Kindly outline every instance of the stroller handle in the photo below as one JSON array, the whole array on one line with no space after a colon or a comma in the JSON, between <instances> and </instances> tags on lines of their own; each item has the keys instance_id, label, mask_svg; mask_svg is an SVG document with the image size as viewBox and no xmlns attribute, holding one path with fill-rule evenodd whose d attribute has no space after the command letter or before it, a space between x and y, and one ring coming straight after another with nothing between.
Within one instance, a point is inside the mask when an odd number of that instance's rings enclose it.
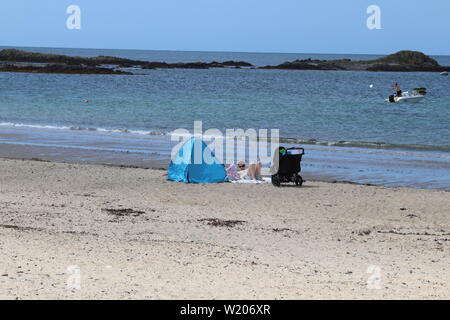
<instances>
[{"instance_id":1,"label":"stroller handle","mask_svg":"<svg viewBox=\"0 0 450 320\"><path fill-rule=\"evenodd\" d=\"M300 147L293 147L285 149L288 150L300 150L301 152L300 154L304 155L305 153L304 148Z\"/></svg>"}]
</instances>

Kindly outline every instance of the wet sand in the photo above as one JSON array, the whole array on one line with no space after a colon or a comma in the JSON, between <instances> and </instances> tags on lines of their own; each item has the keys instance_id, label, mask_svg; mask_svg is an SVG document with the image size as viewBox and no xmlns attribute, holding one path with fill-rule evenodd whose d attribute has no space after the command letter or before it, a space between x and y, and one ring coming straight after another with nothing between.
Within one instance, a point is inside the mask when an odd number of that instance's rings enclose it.
<instances>
[{"instance_id":1,"label":"wet sand","mask_svg":"<svg viewBox=\"0 0 450 320\"><path fill-rule=\"evenodd\" d=\"M304 298L407 299L450 299L450 193L445 191L401 188L389 188L339 183L307 182L303 188L239 184L189 185L167 181L162 170L151 170L94 165L0 159L0 299L90 299L94 298L109 299L300 299ZM67 287L67 282L72 283L78 267L80 271L80 287Z\"/></svg>"}]
</instances>

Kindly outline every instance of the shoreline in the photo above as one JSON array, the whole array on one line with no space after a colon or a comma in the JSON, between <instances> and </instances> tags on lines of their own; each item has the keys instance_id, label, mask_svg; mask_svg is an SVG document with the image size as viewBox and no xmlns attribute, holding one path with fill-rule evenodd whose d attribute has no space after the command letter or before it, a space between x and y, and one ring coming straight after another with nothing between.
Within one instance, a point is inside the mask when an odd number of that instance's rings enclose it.
<instances>
[{"instance_id":1,"label":"shoreline","mask_svg":"<svg viewBox=\"0 0 450 320\"><path fill-rule=\"evenodd\" d=\"M279 143L285 147L303 146L307 152L302 162L302 176L307 180L332 182L337 181L345 181L363 184L445 190L450 190L450 153L437 149L428 150L423 147L414 149L391 149L388 144L386 148L367 148L365 144L351 144L343 142L325 145L321 142L314 140L315 144L302 143L292 139ZM170 140L170 135L156 134L142 134L143 131L97 130L89 129L85 130L59 129L43 127L35 128L24 125L19 127L11 126L0 126L0 157L26 159L38 158L44 160L63 162L131 166L150 168L167 168L172 150L177 143ZM246 147L236 148L234 162L244 159L248 161L248 142ZM223 150L215 150L219 160L223 157ZM377 147L381 144L371 143L371 147Z\"/></svg>"},{"instance_id":2,"label":"shoreline","mask_svg":"<svg viewBox=\"0 0 450 320\"><path fill-rule=\"evenodd\" d=\"M152 165L147 166L141 165L129 165L125 164L113 163L99 163L81 162L69 161L65 160L61 161L53 160L47 160L35 157L14 157L0 156L0 160L6 160L27 161L31 161L47 163L67 164L76 165L91 165L103 167L121 168L132 169L152 170L163 171L167 171L168 167L168 163L164 166L159 165L157 161ZM377 186L372 184L365 184L349 181L339 181L330 179L328 180L308 177L308 181L318 182L335 183L340 183L361 185L370 186Z\"/></svg>"},{"instance_id":3,"label":"shoreline","mask_svg":"<svg viewBox=\"0 0 450 320\"><path fill-rule=\"evenodd\" d=\"M0 263L0 297L6 299L244 299L449 299L450 283L448 279L450 232L447 210L450 206L449 194L438 190L374 187L341 183L307 182L304 187L290 187L276 188L269 184L252 185L226 183L209 185L174 183L166 180L161 170L20 160L0 159L0 245L3 254ZM75 266L82 272L80 289L67 289L67 282ZM367 287L373 266L379 268L381 277L375 288Z\"/></svg>"},{"instance_id":4,"label":"shoreline","mask_svg":"<svg viewBox=\"0 0 450 320\"><path fill-rule=\"evenodd\" d=\"M129 169L151 170L158 171L167 171L169 165L161 166L160 163L155 161L155 164L147 166L141 165L134 165L107 163L73 162L65 160L64 161L48 160L43 159L35 157L22 157L14 157L0 156L0 160L11 160L27 162L27 161L47 163L51 164L82 165L90 165L95 166L116 168ZM331 184L343 184L363 186L371 187L386 188L390 189L393 188L397 188L417 190L433 190L443 192L450 192L450 189L432 188L409 187L393 186L387 186L379 185L371 183L361 183L348 180L337 180L330 177L321 177L306 175L302 171L301 175L308 178L303 180L306 182L315 182Z\"/></svg>"},{"instance_id":5,"label":"shoreline","mask_svg":"<svg viewBox=\"0 0 450 320\"><path fill-rule=\"evenodd\" d=\"M169 166L171 150L175 145L167 136L155 135L149 136L83 131L37 130L28 130L3 128L0 132L4 138L0 142L0 158L19 159L36 159L61 163L111 165L115 166L164 169ZM448 153L405 150L377 149L370 149L350 147L294 144L282 143L284 147L297 146L304 146L307 152L302 162L302 176L307 180L313 181L357 183L363 185L375 185L391 187L405 187L425 189L450 190L447 177L450 166L450 157ZM246 151L238 149L235 161L246 158ZM217 151L218 155L221 159L221 152ZM411 172L416 173L412 177Z\"/></svg>"}]
</instances>

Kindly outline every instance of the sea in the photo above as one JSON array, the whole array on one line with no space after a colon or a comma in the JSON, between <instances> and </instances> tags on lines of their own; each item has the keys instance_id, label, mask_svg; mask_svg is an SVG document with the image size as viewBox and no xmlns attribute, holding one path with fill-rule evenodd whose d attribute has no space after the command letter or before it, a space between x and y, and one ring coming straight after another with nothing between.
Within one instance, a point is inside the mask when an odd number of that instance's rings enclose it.
<instances>
[{"instance_id":1,"label":"sea","mask_svg":"<svg viewBox=\"0 0 450 320\"><path fill-rule=\"evenodd\" d=\"M276 70L223 68L203 70L185 69L171 69L151 70L129 69L137 75L80 75L13 73L0 73L0 157L17 158L33 158L53 161L167 168L175 144L170 135L177 129L193 130L194 121L202 121L203 130L214 128L224 132L228 129L278 129L281 145L302 147L306 150L302 162L302 171L308 180L342 181L391 187L408 187L450 190L450 78L436 73L414 73ZM297 59L344 59L361 60L378 58L382 55L214 52L44 48L16 48L21 50L89 57L106 55L146 61L184 62L245 61L257 66L274 65ZM427 88L427 95L421 102L396 104L383 102L391 93L391 85L397 81L405 92L420 86ZM433 56L442 65L450 65L450 56Z\"/></svg>"}]
</instances>

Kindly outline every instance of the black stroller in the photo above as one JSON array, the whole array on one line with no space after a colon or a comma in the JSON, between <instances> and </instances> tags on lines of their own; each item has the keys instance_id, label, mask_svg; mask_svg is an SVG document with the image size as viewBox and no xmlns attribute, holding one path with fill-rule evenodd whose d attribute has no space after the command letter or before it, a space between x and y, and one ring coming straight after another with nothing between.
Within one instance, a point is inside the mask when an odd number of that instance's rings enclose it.
<instances>
[{"instance_id":1,"label":"black stroller","mask_svg":"<svg viewBox=\"0 0 450 320\"><path fill-rule=\"evenodd\" d=\"M286 183L293 182L297 186L302 186L303 182L303 178L300 176L301 168L301 161L304 154L304 148L290 148L278 147L278 162L275 158L271 170L272 175L271 177L271 181L274 186L280 187L281 183Z\"/></svg>"}]
</instances>

